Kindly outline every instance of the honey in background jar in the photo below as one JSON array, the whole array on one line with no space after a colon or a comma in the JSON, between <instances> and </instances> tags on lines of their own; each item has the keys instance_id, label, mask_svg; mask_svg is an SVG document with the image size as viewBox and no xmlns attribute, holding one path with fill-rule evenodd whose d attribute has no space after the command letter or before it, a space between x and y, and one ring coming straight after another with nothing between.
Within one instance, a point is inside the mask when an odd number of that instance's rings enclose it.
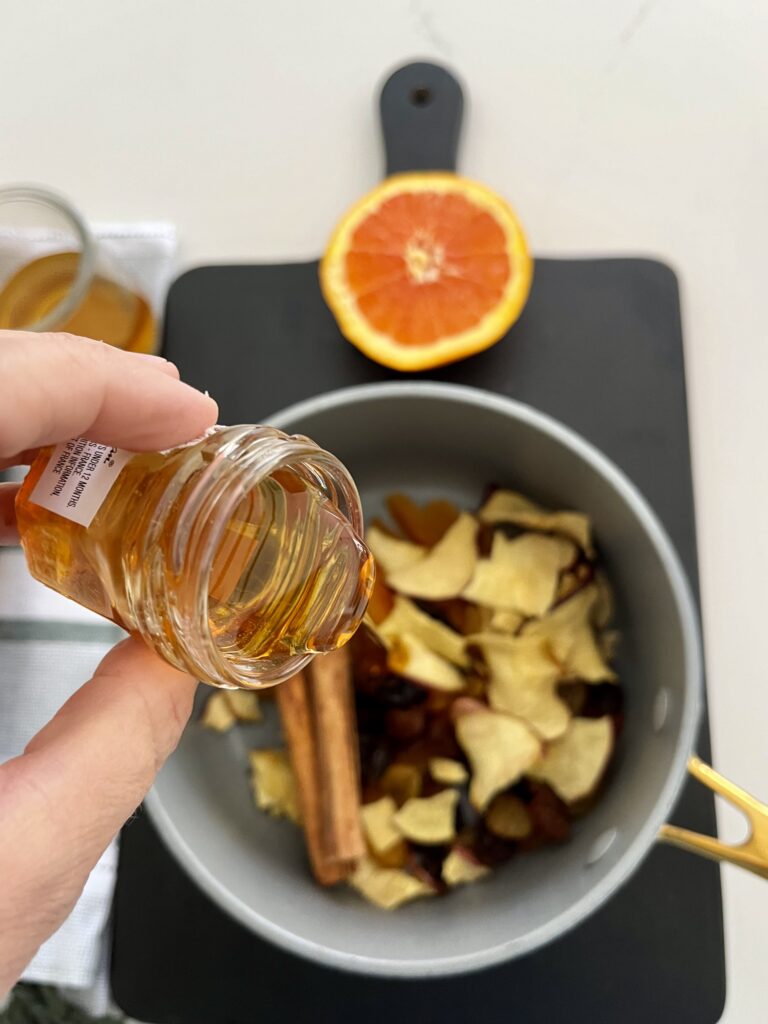
<instances>
[{"instance_id":1,"label":"honey in background jar","mask_svg":"<svg viewBox=\"0 0 768 1024\"><path fill-rule=\"evenodd\" d=\"M56 324L56 330L105 341L113 346L135 352L152 352L156 342L156 325L150 307L144 298L123 286L97 273L93 277L83 298L76 309ZM25 329L43 320L66 298L74 284L81 255L76 252L62 252L43 256L23 266L13 274L0 291L0 329Z\"/></svg>"}]
</instances>

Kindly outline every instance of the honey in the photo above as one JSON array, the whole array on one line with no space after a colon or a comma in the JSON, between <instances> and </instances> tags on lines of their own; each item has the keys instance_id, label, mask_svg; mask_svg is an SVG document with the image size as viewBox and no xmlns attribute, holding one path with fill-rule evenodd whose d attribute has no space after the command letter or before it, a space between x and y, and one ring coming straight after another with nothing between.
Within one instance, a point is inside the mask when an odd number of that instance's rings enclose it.
<instances>
[{"instance_id":1,"label":"honey","mask_svg":"<svg viewBox=\"0 0 768 1024\"><path fill-rule=\"evenodd\" d=\"M81 439L43 450L33 464L17 498L18 527L30 571L38 580L143 638L167 661L213 685L254 687L273 684L294 673L317 653L335 650L349 639L363 617L373 583L373 561L362 539L362 516L356 488L340 462L305 438L293 438L267 427L219 427L197 442L161 453L131 454Z\"/></svg>"},{"instance_id":2,"label":"honey","mask_svg":"<svg viewBox=\"0 0 768 1024\"><path fill-rule=\"evenodd\" d=\"M132 351L150 352L155 349L156 325L148 303L140 295L97 273L93 276L82 299L75 309L56 323L56 329L84 337L101 339L114 346ZM61 252L40 257L20 268L0 290L0 328L24 329L43 321L59 307L74 286L81 257L78 252Z\"/></svg>"}]
</instances>

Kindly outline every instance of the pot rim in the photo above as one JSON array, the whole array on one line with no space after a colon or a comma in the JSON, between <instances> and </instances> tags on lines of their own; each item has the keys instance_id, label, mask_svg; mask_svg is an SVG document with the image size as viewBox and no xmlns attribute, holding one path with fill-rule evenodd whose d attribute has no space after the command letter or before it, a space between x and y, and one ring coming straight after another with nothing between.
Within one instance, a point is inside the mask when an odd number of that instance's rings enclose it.
<instances>
[{"instance_id":1,"label":"pot rim","mask_svg":"<svg viewBox=\"0 0 768 1024\"><path fill-rule=\"evenodd\" d=\"M532 951L575 927L608 899L638 867L654 843L675 802L685 780L687 762L694 745L703 704L703 672L698 615L687 576L667 532L639 490L610 459L578 433L552 417L518 401L469 386L425 381L398 381L344 387L291 405L268 418L267 423L288 432L295 429L293 424L309 416L357 404L394 398L437 399L494 411L524 423L553 438L597 471L630 507L657 552L667 575L680 619L685 658L684 700L676 749L671 769L648 817L632 843L610 870L576 902L546 923L519 937L483 950L456 956L405 960L356 955L332 949L302 937L263 916L243 903L203 864L178 831L155 786L144 800L155 826L182 866L209 896L245 926L287 950L324 965L364 974L395 977L434 977L468 972L497 964Z\"/></svg>"}]
</instances>

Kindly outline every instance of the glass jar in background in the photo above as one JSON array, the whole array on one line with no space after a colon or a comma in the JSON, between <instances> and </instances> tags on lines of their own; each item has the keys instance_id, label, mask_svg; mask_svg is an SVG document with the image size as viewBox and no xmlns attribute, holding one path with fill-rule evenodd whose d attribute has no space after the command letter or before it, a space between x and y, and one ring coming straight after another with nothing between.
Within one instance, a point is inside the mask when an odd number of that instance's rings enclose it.
<instances>
[{"instance_id":1,"label":"glass jar in background","mask_svg":"<svg viewBox=\"0 0 768 1024\"><path fill-rule=\"evenodd\" d=\"M0 328L39 331L63 331L100 340L130 351L153 352L157 343L157 326L150 307L145 298L127 284L119 267L102 252L82 215L64 198L47 189L31 185L0 186Z\"/></svg>"},{"instance_id":2,"label":"glass jar in background","mask_svg":"<svg viewBox=\"0 0 768 1024\"><path fill-rule=\"evenodd\" d=\"M349 639L363 617L373 584L374 562L362 539L362 512L356 488L343 464L308 439L262 426L217 427L198 441L162 453L132 454L80 438L40 451L16 499L17 522L29 569L38 580L141 637L167 661L211 684L254 688L289 678L316 654L336 649Z\"/></svg>"}]
</instances>

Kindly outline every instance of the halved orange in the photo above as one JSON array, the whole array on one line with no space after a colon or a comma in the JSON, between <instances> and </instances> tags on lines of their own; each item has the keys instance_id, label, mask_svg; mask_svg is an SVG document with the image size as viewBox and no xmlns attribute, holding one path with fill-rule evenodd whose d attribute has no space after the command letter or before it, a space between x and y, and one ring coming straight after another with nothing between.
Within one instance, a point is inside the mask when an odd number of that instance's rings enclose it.
<instances>
[{"instance_id":1,"label":"halved orange","mask_svg":"<svg viewBox=\"0 0 768 1024\"><path fill-rule=\"evenodd\" d=\"M352 207L337 226L321 262L320 277L322 291L345 337L373 360L396 370L417 371L442 365L484 350L500 339L522 312L531 285L532 263L521 227L509 204L489 188L449 172L417 172L391 176Z\"/></svg>"}]
</instances>

